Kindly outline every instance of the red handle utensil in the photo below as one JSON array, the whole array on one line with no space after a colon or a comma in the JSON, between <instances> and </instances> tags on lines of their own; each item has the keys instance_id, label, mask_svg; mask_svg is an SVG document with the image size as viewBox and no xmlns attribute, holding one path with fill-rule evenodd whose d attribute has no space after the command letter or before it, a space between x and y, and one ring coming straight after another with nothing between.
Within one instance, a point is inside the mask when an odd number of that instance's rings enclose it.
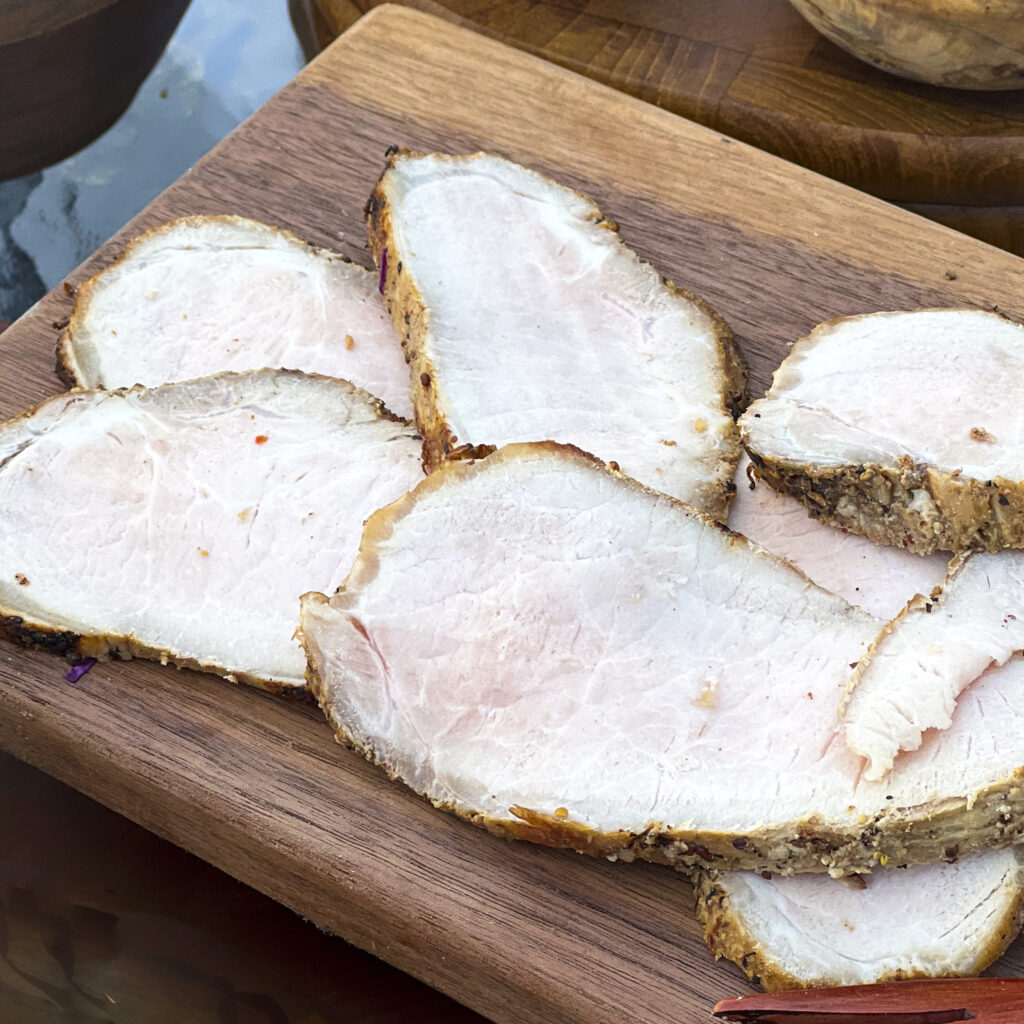
<instances>
[{"instance_id":1,"label":"red handle utensil","mask_svg":"<svg viewBox=\"0 0 1024 1024\"><path fill-rule=\"evenodd\" d=\"M980 1024L1024 1024L1024 978L997 979L946 979L894 982L871 985L824 989L811 989L742 997L718 1002L713 1011L716 1017L748 1024L896 1024L949 1024L956 1021L976 1021Z\"/></svg>"}]
</instances>

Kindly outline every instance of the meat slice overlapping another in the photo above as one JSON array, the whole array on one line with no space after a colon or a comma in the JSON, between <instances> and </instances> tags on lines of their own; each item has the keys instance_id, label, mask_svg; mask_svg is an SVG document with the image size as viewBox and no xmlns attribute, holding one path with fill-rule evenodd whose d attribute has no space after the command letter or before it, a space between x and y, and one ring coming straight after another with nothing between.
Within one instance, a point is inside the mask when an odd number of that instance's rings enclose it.
<instances>
[{"instance_id":1,"label":"meat slice overlapping another","mask_svg":"<svg viewBox=\"0 0 1024 1024\"><path fill-rule=\"evenodd\" d=\"M1018 933L1024 898L1024 874L1019 846L1005 850L984 850L958 861L913 866L902 870L889 864L855 880L835 880L819 874L790 876L694 869L698 915L705 927L705 939L714 955L732 960L758 984L768 989L872 983L902 977L976 974L997 958ZM909 593L929 593L944 577L946 562L940 555L921 557L889 547L882 547L809 518L802 506L761 482L754 486L742 459L737 472L737 496L730 510L729 525L791 561L819 583L886 618L899 614Z\"/></svg>"},{"instance_id":2,"label":"meat slice overlapping another","mask_svg":"<svg viewBox=\"0 0 1024 1024\"><path fill-rule=\"evenodd\" d=\"M859 880L844 881L811 874L766 879L754 872L702 872L697 880L698 909L711 950L738 963L755 982L768 989L863 984L914 977L976 975L1004 952L1019 930L1024 899L1024 866L1020 847L1003 850L985 850L957 862L910 866L904 870L880 869Z\"/></svg>"},{"instance_id":3,"label":"meat slice overlapping another","mask_svg":"<svg viewBox=\"0 0 1024 1024\"><path fill-rule=\"evenodd\" d=\"M815 586L794 568L675 501L639 486L570 448L516 444L473 464L445 464L410 495L370 518L352 574L334 597L304 596L301 628L314 692L341 735L432 801L504 834L608 856L738 868L857 872L880 863L926 862L1019 837L1024 736L1014 722L1024 711L1024 689L1006 665L972 685L952 727L907 756L883 785L860 780L860 762L837 734L837 711L844 684L881 622Z\"/></svg>"},{"instance_id":4,"label":"meat slice overlapping another","mask_svg":"<svg viewBox=\"0 0 1024 1024\"><path fill-rule=\"evenodd\" d=\"M411 362L414 406L429 461L435 465L452 452L511 443L552 440L579 446L640 481L724 519L739 447L731 410L745 401L745 371L725 324L703 301L667 282L622 243L615 228L589 199L532 171L488 154L458 157L393 153L368 206L371 248L381 270L386 300Z\"/></svg>"},{"instance_id":5,"label":"meat slice overlapping another","mask_svg":"<svg viewBox=\"0 0 1024 1024\"><path fill-rule=\"evenodd\" d=\"M969 309L869 314L825 323L795 345L776 373L769 393L750 407L740 421L744 442L764 478L775 488L799 499L816 516L885 544L921 552L1024 546L1024 328L994 313Z\"/></svg>"},{"instance_id":6,"label":"meat slice overlapping another","mask_svg":"<svg viewBox=\"0 0 1024 1024\"><path fill-rule=\"evenodd\" d=\"M347 379L382 399L395 414L412 416L407 369L393 328L378 295L377 276L331 252L310 246L289 232L236 216L193 216L152 229L130 243L119 259L79 288L74 311L57 349L60 363L72 382L87 388L114 388L188 380L224 371L285 368Z\"/></svg>"},{"instance_id":7,"label":"meat slice overlapping another","mask_svg":"<svg viewBox=\"0 0 1024 1024\"><path fill-rule=\"evenodd\" d=\"M385 412L380 402L344 381L265 369L146 389L71 393L50 399L33 412L0 426L0 630L64 653L152 657L276 689L304 686L305 658L294 637L300 595L311 587L332 588L344 578L355 556L365 518L422 480L420 442L412 427Z\"/></svg>"},{"instance_id":8,"label":"meat slice overlapping another","mask_svg":"<svg viewBox=\"0 0 1024 1024\"><path fill-rule=\"evenodd\" d=\"M736 475L736 492L727 521L729 527L775 554L790 561L819 585L883 620L896 619L914 594L929 594L945 577L949 559L945 554L918 556L899 549L878 545L861 536L831 527L811 517L800 503L776 491L753 473L746 455L740 459Z\"/></svg>"},{"instance_id":9,"label":"meat slice overlapping another","mask_svg":"<svg viewBox=\"0 0 1024 1024\"><path fill-rule=\"evenodd\" d=\"M925 730L949 728L960 693L992 665L1002 665L1024 648L1024 552L1008 551L997 554L969 554L957 560L942 585L926 595L918 595L894 621L887 625L857 667L841 709L847 741L852 750L867 760L866 776L871 779L883 779L900 752L919 748Z\"/></svg>"}]
</instances>

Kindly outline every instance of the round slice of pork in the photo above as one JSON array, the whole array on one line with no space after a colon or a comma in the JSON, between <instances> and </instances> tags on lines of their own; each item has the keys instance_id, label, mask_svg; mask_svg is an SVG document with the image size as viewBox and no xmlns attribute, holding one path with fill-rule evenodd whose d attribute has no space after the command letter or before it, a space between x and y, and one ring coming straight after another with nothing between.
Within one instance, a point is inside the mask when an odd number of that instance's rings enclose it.
<instances>
[{"instance_id":1,"label":"round slice of pork","mask_svg":"<svg viewBox=\"0 0 1024 1024\"><path fill-rule=\"evenodd\" d=\"M798 498L812 514L882 543L921 552L982 547L992 551L1024 544L1024 328L994 313L972 310L928 310L858 316L825 323L796 345L774 375L772 387L740 420L744 442L764 478L775 488Z\"/></svg>"},{"instance_id":2,"label":"round slice of pork","mask_svg":"<svg viewBox=\"0 0 1024 1024\"><path fill-rule=\"evenodd\" d=\"M115 262L79 288L73 314L58 347L58 359L72 382L87 388L113 388L181 381L221 372L280 367L343 378L377 396L395 413L410 417L409 372L392 325L379 297L377 276L331 252L311 246L289 232L236 216L193 216L162 225L133 240Z\"/></svg>"},{"instance_id":3,"label":"round slice of pork","mask_svg":"<svg viewBox=\"0 0 1024 1024\"><path fill-rule=\"evenodd\" d=\"M1024 880L1020 848L984 851L952 864L916 865L902 870L883 868L859 879L839 880L812 874L767 879L754 872L703 872L697 882L698 910L712 952L738 963L753 981L768 989L866 984L906 978L977 975L1002 954L1020 929Z\"/></svg>"},{"instance_id":4,"label":"round slice of pork","mask_svg":"<svg viewBox=\"0 0 1024 1024\"><path fill-rule=\"evenodd\" d=\"M577 445L645 484L724 519L739 445L730 407L745 401L745 372L726 325L704 302L667 282L621 242L616 228L587 197L522 167L486 153L470 156L416 155L403 151L394 153L368 204L371 248L381 270L385 299L411 361L414 404L428 459L435 465L451 452L516 442L553 440Z\"/></svg>"},{"instance_id":5,"label":"round slice of pork","mask_svg":"<svg viewBox=\"0 0 1024 1024\"><path fill-rule=\"evenodd\" d=\"M365 517L410 489L422 477L420 443L412 428L384 411L380 402L344 381L265 369L245 374L228 374L147 390L70 392L0 427L0 624L8 634L66 653L152 657L272 688L302 688L306 659L294 639L300 595L311 587L334 588L352 566Z\"/></svg>"},{"instance_id":6,"label":"round slice of pork","mask_svg":"<svg viewBox=\"0 0 1024 1024\"><path fill-rule=\"evenodd\" d=\"M679 503L637 485L572 449L543 444L511 446L477 463L445 465L398 503L370 518L353 571L333 599L314 593L302 598L302 628L314 692L341 735L432 801L503 833L609 856L780 870L861 871L885 857L897 863L929 860L1015 839L1020 833L1019 769L1024 762L1024 689L997 669L972 686L952 727L906 758L884 785L860 780L860 762L837 733L837 707L850 671L881 622L819 588L790 566Z\"/></svg>"}]
</instances>

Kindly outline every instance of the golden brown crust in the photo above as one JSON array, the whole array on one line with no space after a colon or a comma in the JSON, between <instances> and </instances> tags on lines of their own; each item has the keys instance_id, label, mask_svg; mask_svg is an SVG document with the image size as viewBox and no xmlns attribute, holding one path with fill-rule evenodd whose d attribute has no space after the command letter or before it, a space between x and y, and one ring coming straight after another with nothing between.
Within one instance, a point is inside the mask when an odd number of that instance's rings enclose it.
<instances>
[{"instance_id":1,"label":"golden brown crust","mask_svg":"<svg viewBox=\"0 0 1024 1024\"><path fill-rule=\"evenodd\" d=\"M727 894L717 883L719 874L716 870L698 870L693 873L695 893L695 913L704 930L704 940L716 960L724 958L738 965L752 982L767 991L777 991L804 986L785 969L768 951L759 945L749 931L744 918L733 911Z\"/></svg>"},{"instance_id":2,"label":"golden brown crust","mask_svg":"<svg viewBox=\"0 0 1024 1024\"><path fill-rule=\"evenodd\" d=\"M369 246L380 273L381 293L399 336L406 363L410 368L410 385L417 428L423 438L424 468L428 472L436 468L451 454L460 449L460 440L454 435L439 408L437 374L431 361L424 351L424 342L427 332L427 315L423 300L411 276L406 274L401 260L395 259L391 207L386 193L385 178L399 157L422 155L403 148L392 148L388 153L386 166L366 205ZM479 457L493 450L493 446L462 446L461 457Z\"/></svg>"},{"instance_id":3,"label":"golden brown crust","mask_svg":"<svg viewBox=\"0 0 1024 1024\"><path fill-rule=\"evenodd\" d=\"M735 339L734 333L725 320L699 295L670 281L664 280L667 287L697 307L709 320L717 342L723 385L722 411L733 421L726 430L726 439L730 455L722 461L727 464L727 472L723 477L724 487L710 482L704 486L701 507L716 518L725 523L735 490L734 477L741 450L740 434L735 422L749 403L748 367Z\"/></svg>"},{"instance_id":4,"label":"golden brown crust","mask_svg":"<svg viewBox=\"0 0 1024 1024\"><path fill-rule=\"evenodd\" d=\"M699 870L694 872L696 914L704 929L705 942L716 959L725 958L738 965L752 982L768 992L799 988L836 986L848 983L848 979L823 972L813 977L798 977L766 946L752 934L743 916L735 911L717 870ZM1019 932L1024 918L1024 888L1018 887L1013 900L1000 919L992 923L987 932L988 942L974 949L974 958L959 975L977 975L1002 955ZM898 970L882 973L873 980L877 982L908 980L915 978L955 976L950 973Z\"/></svg>"},{"instance_id":5,"label":"golden brown crust","mask_svg":"<svg viewBox=\"0 0 1024 1024\"><path fill-rule=\"evenodd\" d=\"M429 472L446 459L479 458L494 450L493 444L471 444L455 435L441 411L443 405L435 368L424 350L428 328L428 316L422 297L410 275L405 273L402 262L393 257L396 249L386 177L397 161L407 157L424 155L404 148L392 148L388 153L386 166L366 205L369 245L375 261L380 270L381 292L400 338L410 372L410 383L417 427L424 439L424 465ZM734 420L749 402L746 364L728 324L703 298L663 277L662 282L670 291L696 306L709 320L717 342L724 388L722 411ZM732 455L718 485L709 481L702 495L702 508L724 521L735 489L731 480L740 454L739 430L731 424L725 438ZM590 203L599 225L618 235L618 227Z\"/></svg>"},{"instance_id":6,"label":"golden brown crust","mask_svg":"<svg viewBox=\"0 0 1024 1024\"><path fill-rule=\"evenodd\" d=\"M724 392L724 410L736 420L746 408L750 401L748 367L731 328L721 315L702 297L670 280L666 280L665 284L671 290L696 306L706 315L712 324L719 350L725 387Z\"/></svg>"},{"instance_id":7,"label":"golden brown crust","mask_svg":"<svg viewBox=\"0 0 1024 1024\"><path fill-rule=\"evenodd\" d=\"M504 835L626 861L638 859L668 865L684 871L700 867L777 872L781 874L828 871L837 875L866 874L881 863L901 864L926 863L966 856L986 846L1009 846L1021 840L1024 803L1021 788L1024 768L988 788L970 807L965 799L877 813L863 823L851 824L822 822L813 818L748 833L722 833L670 827L652 821L641 833L605 833L549 814L512 807L518 821L489 822L487 827Z\"/></svg>"},{"instance_id":8,"label":"golden brown crust","mask_svg":"<svg viewBox=\"0 0 1024 1024\"><path fill-rule=\"evenodd\" d=\"M978 549L994 552L1006 548L1024 547L1024 482L998 477L982 480L964 476L960 469L946 470L916 462L907 454L889 464L867 463L827 466L778 457L755 447L746 426L741 423L741 437L759 478L765 480L772 488L799 501L815 519L861 535L881 545L897 547L920 554ZM773 385L765 397L771 398L778 378L836 326L866 315L829 319L794 343L782 365L773 373ZM966 309L958 310L927 307L909 312L963 312L982 313L1012 323L1011 319L991 310ZM896 314L865 314L869 317L906 315Z\"/></svg>"},{"instance_id":9,"label":"golden brown crust","mask_svg":"<svg viewBox=\"0 0 1024 1024\"><path fill-rule=\"evenodd\" d=\"M997 477L984 481L914 463L907 455L891 466L870 463L827 467L775 458L748 445L747 450L759 476L774 489L801 502L813 518L862 535L879 544L902 548L922 555L940 551L961 551L971 548L994 552L1007 548L1024 548L1024 482Z\"/></svg>"},{"instance_id":10,"label":"golden brown crust","mask_svg":"<svg viewBox=\"0 0 1024 1024\"><path fill-rule=\"evenodd\" d=\"M22 646L42 650L61 657L94 658L102 662L113 659L130 660L137 658L159 661L163 665L171 664L180 669L189 669L217 675L231 682L247 684L278 695L311 699L302 683L289 683L261 678L246 672L226 669L211 662L203 662L180 656L170 651L146 645L133 635L117 634L83 635L49 624L27 619L6 607L0 606L0 635Z\"/></svg>"},{"instance_id":11,"label":"golden brown crust","mask_svg":"<svg viewBox=\"0 0 1024 1024\"><path fill-rule=\"evenodd\" d=\"M693 867L769 870L785 874L828 871L837 875L867 873L881 862L895 865L955 859L987 846L1009 846L1024 836L1024 766L971 796L944 799L914 807L889 807L857 822L825 822L814 816L748 833L709 832L652 822L639 832L606 832L535 808L509 807L509 818L498 818L437 804L501 836L621 860L646 860L687 870ZM368 518L353 569L335 594L337 599L370 583L379 571L381 546L390 537L392 526L426 495L445 485L449 477L475 472L472 461L446 461L413 490ZM487 456L487 465L533 456L556 455L619 477L627 486L678 506L680 510L718 529L730 532L709 516L607 468L600 460L572 446L541 442L508 445ZM400 776L374 753L351 739L335 716L330 692L315 671L313 652L300 630L300 638L308 657L307 683L342 742L387 770L393 779ZM303 600L329 601L325 595L309 594ZM753 544L751 548L763 557L775 558ZM731 534L736 543L750 544L742 537Z\"/></svg>"}]
</instances>

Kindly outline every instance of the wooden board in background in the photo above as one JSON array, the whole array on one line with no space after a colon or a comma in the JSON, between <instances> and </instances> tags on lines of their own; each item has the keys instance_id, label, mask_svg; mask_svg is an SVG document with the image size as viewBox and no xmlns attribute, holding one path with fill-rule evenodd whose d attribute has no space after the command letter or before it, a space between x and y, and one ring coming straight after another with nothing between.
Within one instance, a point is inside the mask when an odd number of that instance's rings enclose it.
<instances>
[{"instance_id":1,"label":"wooden board in background","mask_svg":"<svg viewBox=\"0 0 1024 1024\"><path fill-rule=\"evenodd\" d=\"M59 660L0 643L0 745L499 1022L701 1021L717 998L750 989L734 967L711 963L690 913L689 887L665 868L618 865L495 839L436 811L336 744L316 712L210 678L142 663L99 665L76 685L66 684ZM1024 316L1024 262L507 47L413 11L383 7L365 19L152 205L71 278L76 283L109 259L127 236L176 215L229 212L257 217L368 263L361 210L390 143L458 152L489 147L592 194L637 250L675 280L704 294L737 328L759 391L791 341L828 317L878 309L970 303ZM59 288L0 337L0 415L7 417L60 388L53 371L54 323L70 312L70 298ZM1000 969L1024 972L1024 952L1019 944Z\"/></svg>"},{"instance_id":2,"label":"wooden board in background","mask_svg":"<svg viewBox=\"0 0 1024 1024\"><path fill-rule=\"evenodd\" d=\"M917 213L1024 256L1024 101L1020 92L990 92L942 88L899 78L867 65L824 38L785 0L400 0L404 4L463 25L882 198L902 202ZM307 56L313 56L381 0L288 0L292 20Z\"/></svg>"},{"instance_id":3,"label":"wooden board in background","mask_svg":"<svg viewBox=\"0 0 1024 1024\"><path fill-rule=\"evenodd\" d=\"M991 92L942 88L903 79L869 66L824 38L785 0L401 0L406 5L433 12L638 97L889 200L945 205L984 205L992 211L1024 203L1024 99L1019 91ZM291 17L308 55L312 55L382 0L290 0Z\"/></svg>"}]
</instances>

